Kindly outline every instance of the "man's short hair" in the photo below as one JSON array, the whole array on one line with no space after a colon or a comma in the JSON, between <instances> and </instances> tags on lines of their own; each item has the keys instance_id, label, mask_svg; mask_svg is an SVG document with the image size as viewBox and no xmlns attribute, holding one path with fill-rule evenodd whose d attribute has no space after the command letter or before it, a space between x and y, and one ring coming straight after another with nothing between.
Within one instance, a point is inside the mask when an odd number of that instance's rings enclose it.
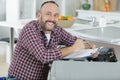
<instances>
[{"instance_id":1,"label":"man's short hair","mask_svg":"<svg viewBox=\"0 0 120 80\"><path fill-rule=\"evenodd\" d=\"M47 1L42 4L40 10L45 4L49 3L52 3L56 5L58 7L60 6L54 1Z\"/></svg>"}]
</instances>

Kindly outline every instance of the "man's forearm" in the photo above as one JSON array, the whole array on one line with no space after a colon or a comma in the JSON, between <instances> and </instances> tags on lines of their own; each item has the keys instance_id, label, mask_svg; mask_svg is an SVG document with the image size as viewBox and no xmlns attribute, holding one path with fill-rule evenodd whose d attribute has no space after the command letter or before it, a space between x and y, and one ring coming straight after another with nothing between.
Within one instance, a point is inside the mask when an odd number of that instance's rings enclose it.
<instances>
[{"instance_id":1,"label":"man's forearm","mask_svg":"<svg viewBox=\"0 0 120 80\"><path fill-rule=\"evenodd\" d=\"M82 40L78 39L77 39L72 46L64 48L61 49L62 54L62 58L71 54L73 54L73 53L81 50L84 49L84 45Z\"/></svg>"},{"instance_id":2,"label":"man's forearm","mask_svg":"<svg viewBox=\"0 0 120 80\"><path fill-rule=\"evenodd\" d=\"M62 54L62 58L71 54L74 52L72 46L64 48L61 49Z\"/></svg>"}]
</instances>

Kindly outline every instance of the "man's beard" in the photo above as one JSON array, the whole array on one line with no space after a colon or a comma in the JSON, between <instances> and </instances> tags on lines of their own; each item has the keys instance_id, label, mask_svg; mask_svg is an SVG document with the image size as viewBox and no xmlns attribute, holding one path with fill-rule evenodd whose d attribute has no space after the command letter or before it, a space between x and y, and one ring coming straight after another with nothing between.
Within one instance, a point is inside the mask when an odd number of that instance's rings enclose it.
<instances>
[{"instance_id":1,"label":"man's beard","mask_svg":"<svg viewBox=\"0 0 120 80\"><path fill-rule=\"evenodd\" d=\"M57 24L55 21L48 20L44 21L46 22L42 21L42 18L40 22L42 26L42 28L46 31L52 31ZM53 28L49 28L49 26L47 26L48 21L49 22L54 24Z\"/></svg>"}]
</instances>

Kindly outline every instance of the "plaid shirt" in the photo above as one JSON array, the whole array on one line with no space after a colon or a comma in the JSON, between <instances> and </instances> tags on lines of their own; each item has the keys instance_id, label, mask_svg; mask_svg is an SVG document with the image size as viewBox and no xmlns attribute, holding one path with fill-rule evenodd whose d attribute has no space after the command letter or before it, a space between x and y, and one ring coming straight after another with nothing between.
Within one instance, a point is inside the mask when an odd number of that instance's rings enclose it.
<instances>
[{"instance_id":1,"label":"plaid shirt","mask_svg":"<svg viewBox=\"0 0 120 80\"><path fill-rule=\"evenodd\" d=\"M70 41L74 42L77 38L73 36L66 32L63 28L56 26L51 33L51 37L49 42L48 44L47 39L41 27L41 26L38 21L31 21L31 22L25 25L21 32L15 48L15 50L12 59L11 65L10 65L8 73L21 80L47 80L48 73L50 68L49 67L49 63L55 60L57 60L61 58L61 52L59 48L58 47L59 44L63 44L67 46L71 46Z\"/></svg>"}]
</instances>

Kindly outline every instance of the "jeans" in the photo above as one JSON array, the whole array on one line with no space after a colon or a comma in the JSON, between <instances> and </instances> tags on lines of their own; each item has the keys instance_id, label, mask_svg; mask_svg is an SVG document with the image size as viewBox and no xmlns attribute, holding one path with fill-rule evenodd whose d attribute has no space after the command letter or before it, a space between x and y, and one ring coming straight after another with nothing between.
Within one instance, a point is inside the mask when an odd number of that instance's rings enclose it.
<instances>
[{"instance_id":1,"label":"jeans","mask_svg":"<svg viewBox=\"0 0 120 80\"><path fill-rule=\"evenodd\" d=\"M8 73L8 77L7 80L20 80L18 79L13 76L9 74Z\"/></svg>"},{"instance_id":2,"label":"jeans","mask_svg":"<svg viewBox=\"0 0 120 80\"><path fill-rule=\"evenodd\" d=\"M6 77L0 77L0 80L6 80Z\"/></svg>"}]
</instances>

